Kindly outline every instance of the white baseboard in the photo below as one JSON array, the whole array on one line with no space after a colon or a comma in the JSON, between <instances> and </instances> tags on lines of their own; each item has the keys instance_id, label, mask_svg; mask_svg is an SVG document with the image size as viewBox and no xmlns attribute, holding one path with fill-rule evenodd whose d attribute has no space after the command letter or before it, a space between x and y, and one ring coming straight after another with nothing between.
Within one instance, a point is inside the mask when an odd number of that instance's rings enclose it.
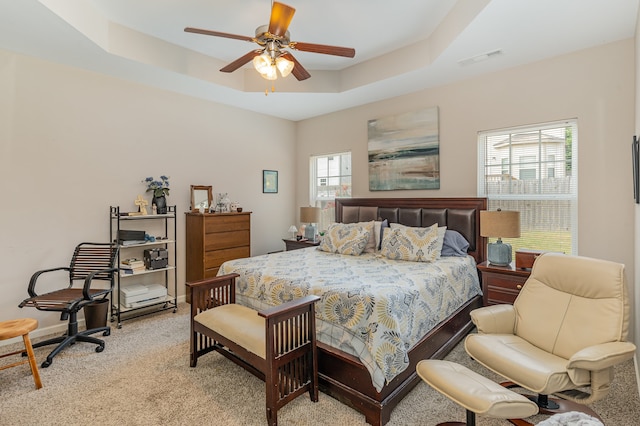
<instances>
[{"instance_id":1,"label":"white baseboard","mask_svg":"<svg viewBox=\"0 0 640 426\"><path fill-rule=\"evenodd\" d=\"M68 323L60 321L60 323L46 327L39 328L28 334L33 341L33 339L54 334L62 334L67 331ZM12 344L18 343L22 343L22 337L20 336L15 338L0 341L0 347ZM84 330L85 322L84 318L78 320L78 327L80 330ZM178 304L186 302L186 296L182 295L177 297L177 302ZM51 313L57 316L59 316L59 313Z\"/></svg>"}]
</instances>

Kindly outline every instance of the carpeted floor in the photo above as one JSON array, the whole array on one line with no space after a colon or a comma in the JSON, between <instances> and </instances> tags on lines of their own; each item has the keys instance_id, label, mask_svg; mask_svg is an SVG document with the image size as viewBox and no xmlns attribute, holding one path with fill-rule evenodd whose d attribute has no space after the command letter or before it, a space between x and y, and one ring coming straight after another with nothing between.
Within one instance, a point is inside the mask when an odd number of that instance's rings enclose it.
<instances>
[{"instance_id":1,"label":"carpeted floor","mask_svg":"<svg viewBox=\"0 0 640 426\"><path fill-rule=\"evenodd\" d=\"M180 305L178 313L166 312L124 322L122 329L112 328L111 336L106 337L106 347L103 353L95 353L93 344L79 343L61 352L49 368L40 370L44 387L36 391L27 365L0 371L0 425L7 426L100 424L105 425L219 425L238 426L266 424L264 409L264 383L215 352L200 359L196 368L189 368L189 321L187 305ZM465 421L465 411L422 382L393 411L389 426L408 425L432 425L449 420ZM279 425L365 425L364 416L321 392L319 403L312 403L307 396L299 397L278 412ZM611 395L591 407L602 416L608 426L636 425L640 414L640 401L633 363L629 361L616 369ZM496 381L501 380L473 362L459 344L446 358L467 366ZM477 425L508 425L507 421L478 417ZM36 348L36 357L39 365L52 348ZM7 352L18 345L0 347L1 354ZM545 416L537 416L529 421L538 422ZM10 363L5 357L2 365Z\"/></svg>"}]
</instances>

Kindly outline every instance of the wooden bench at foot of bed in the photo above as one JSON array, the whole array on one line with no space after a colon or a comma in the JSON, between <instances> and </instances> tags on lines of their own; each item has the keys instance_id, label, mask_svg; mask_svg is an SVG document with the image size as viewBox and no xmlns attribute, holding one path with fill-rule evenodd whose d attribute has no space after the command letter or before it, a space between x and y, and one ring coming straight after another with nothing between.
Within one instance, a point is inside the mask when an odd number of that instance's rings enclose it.
<instances>
[{"instance_id":1,"label":"wooden bench at foot of bed","mask_svg":"<svg viewBox=\"0 0 640 426\"><path fill-rule=\"evenodd\" d=\"M235 280L238 274L229 274L185 284L191 295L190 336L190 366L195 367L200 356L215 350L263 380L266 385L266 411L267 421L270 426L277 426L277 410L308 390L312 401L318 402L318 373L315 316L315 304L319 296L307 296L259 312L235 303Z\"/></svg>"}]
</instances>

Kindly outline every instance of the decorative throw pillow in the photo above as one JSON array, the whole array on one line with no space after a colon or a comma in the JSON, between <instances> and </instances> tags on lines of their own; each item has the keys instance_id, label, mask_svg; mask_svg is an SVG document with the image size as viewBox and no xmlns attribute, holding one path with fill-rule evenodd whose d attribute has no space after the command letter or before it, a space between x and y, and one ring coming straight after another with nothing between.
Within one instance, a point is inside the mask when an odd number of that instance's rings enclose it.
<instances>
[{"instance_id":1,"label":"decorative throw pillow","mask_svg":"<svg viewBox=\"0 0 640 426\"><path fill-rule=\"evenodd\" d=\"M423 262L429 262L437 260L439 256L438 250L439 244L438 239L438 225L435 224L428 228L408 227L404 226L398 227L391 227L391 229L384 232L381 249L381 254L390 259Z\"/></svg>"},{"instance_id":2,"label":"decorative throw pillow","mask_svg":"<svg viewBox=\"0 0 640 426\"><path fill-rule=\"evenodd\" d=\"M367 228L356 223L351 224L333 223L328 228L322 239L318 249L326 252L343 254L348 255L360 255L366 247L369 240L370 234Z\"/></svg>"},{"instance_id":3,"label":"decorative throw pillow","mask_svg":"<svg viewBox=\"0 0 640 426\"><path fill-rule=\"evenodd\" d=\"M438 226L438 243L436 249L436 260L441 257L441 253L443 248L445 234L447 230L447 226L439 226L436 222L435 226ZM392 228L413 228L408 226L396 223L392 223L390 226ZM419 227L415 229L420 229ZM422 228L425 229L427 228Z\"/></svg>"}]
</instances>

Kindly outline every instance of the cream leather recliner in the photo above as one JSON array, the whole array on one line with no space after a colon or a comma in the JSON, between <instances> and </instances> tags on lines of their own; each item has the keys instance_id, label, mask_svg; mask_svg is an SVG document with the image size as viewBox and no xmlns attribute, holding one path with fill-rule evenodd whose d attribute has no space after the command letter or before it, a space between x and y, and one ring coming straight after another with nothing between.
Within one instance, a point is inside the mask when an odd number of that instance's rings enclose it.
<instances>
[{"instance_id":1,"label":"cream leather recliner","mask_svg":"<svg viewBox=\"0 0 640 426\"><path fill-rule=\"evenodd\" d=\"M632 358L636 346L626 341L629 323L629 305L623 264L591 258L548 253L539 257L534 263L531 274L513 305L494 305L475 310L470 314L479 333L466 336L465 345L466 352L479 363L517 385L538 394L537 401L541 411L549 413L576 409L579 405L570 403L589 404L606 396L613 378L613 366ZM547 397L552 394L566 401L552 401ZM577 410L591 412L583 406Z\"/></svg>"}]
</instances>

